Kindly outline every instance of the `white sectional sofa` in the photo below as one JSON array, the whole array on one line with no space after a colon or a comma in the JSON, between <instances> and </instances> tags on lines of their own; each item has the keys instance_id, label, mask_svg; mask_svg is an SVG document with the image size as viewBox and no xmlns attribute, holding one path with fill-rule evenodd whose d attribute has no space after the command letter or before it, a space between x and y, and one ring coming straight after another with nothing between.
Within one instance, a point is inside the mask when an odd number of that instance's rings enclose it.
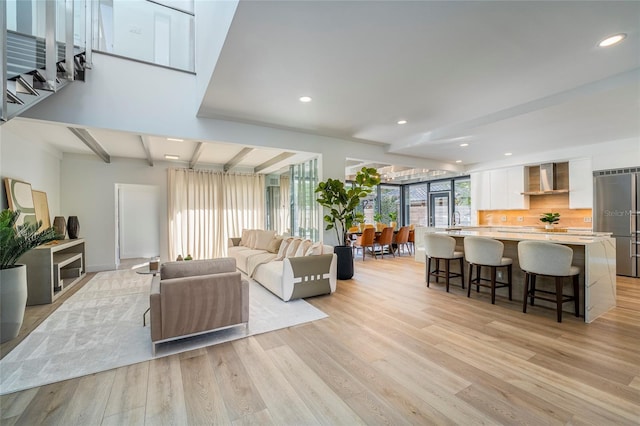
<instances>
[{"instance_id":1,"label":"white sectional sofa","mask_svg":"<svg viewBox=\"0 0 640 426\"><path fill-rule=\"evenodd\" d=\"M241 238L231 238L228 247L228 256L236 259L236 268L285 301L332 293L336 291L336 273L337 263L336 256L333 252L333 247L297 238L283 238L275 235L275 231L253 230L244 230Z\"/></svg>"}]
</instances>

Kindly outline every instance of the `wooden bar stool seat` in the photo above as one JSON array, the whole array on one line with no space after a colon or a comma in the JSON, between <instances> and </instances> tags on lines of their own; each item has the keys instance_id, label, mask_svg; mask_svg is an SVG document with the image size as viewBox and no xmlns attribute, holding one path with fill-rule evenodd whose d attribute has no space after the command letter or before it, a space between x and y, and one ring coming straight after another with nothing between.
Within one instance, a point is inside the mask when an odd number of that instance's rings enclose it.
<instances>
[{"instance_id":1,"label":"wooden bar stool seat","mask_svg":"<svg viewBox=\"0 0 640 426\"><path fill-rule=\"evenodd\" d=\"M523 313L526 313L528 299L533 307L535 298L556 303L557 322L562 322L562 308L564 303L574 301L575 316L579 317L579 268L571 265L573 257L573 250L569 247L548 242L536 241L523 241L518 244L518 254L520 267L525 274L523 305ZM555 277L555 291L536 289L536 279L538 275ZM563 291L564 277L572 277L573 295L565 295ZM553 295L552 298L546 295Z\"/></svg>"},{"instance_id":2,"label":"wooden bar stool seat","mask_svg":"<svg viewBox=\"0 0 640 426\"><path fill-rule=\"evenodd\" d=\"M468 236L464 238L464 248L466 260L469 264L469 284L467 297L470 297L472 285L476 285L476 291L479 292L479 286L490 288L491 292L491 303L495 305L496 288L508 287L508 292L509 300L512 300L512 259L503 257L504 248L504 244L500 241L485 237ZM498 268L507 267L507 282L497 281L496 277ZM490 268L490 279L482 278L481 273L481 267L486 267ZM473 267L476 266L476 278L473 278Z\"/></svg>"},{"instance_id":3,"label":"wooden bar stool seat","mask_svg":"<svg viewBox=\"0 0 640 426\"><path fill-rule=\"evenodd\" d=\"M449 236L432 233L426 233L424 238L426 259L426 276L427 288L429 285L431 276L436 277L436 284L439 278L444 278L446 291L449 292L449 288L450 278L461 277L461 285L464 290L465 287L464 280L464 253L455 251L456 242L454 238ZM460 273L451 272L450 264L452 260L459 260L460 264ZM435 269L431 270L431 261L435 259ZM440 270L440 260L444 261L444 270Z\"/></svg>"}]
</instances>

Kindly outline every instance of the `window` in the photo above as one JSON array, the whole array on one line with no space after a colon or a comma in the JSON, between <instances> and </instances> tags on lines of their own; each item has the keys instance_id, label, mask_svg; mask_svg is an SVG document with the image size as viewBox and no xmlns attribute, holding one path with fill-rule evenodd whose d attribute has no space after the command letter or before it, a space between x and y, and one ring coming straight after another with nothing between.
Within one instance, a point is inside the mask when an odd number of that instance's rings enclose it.
<instances>
[{"instance_id":1,"label":"window","mask_svg":"<svg viewBox=\"0 0 640 426\"><path fill-rule=\"evenodd\" d=\"M400 186L394 186L380 185L380 206L379 211L382 216L382 223L389 223L391 220L389 213L396 213L396 223L400 215Z\"/></svg>"},{"instance_id":2,"label":"window","mask_svg":"<svg viewBox=\"0 0 640 426\"><path fill-rule=\"evenodd\" d=\"M291 184L291 210L290 214L291 218L291 234L297 236L315 241L320 241L321 223L321 213L320 206L316 201L316 197L315 190L319 182L318 176L317 159L314 159L307 162L290 166Z\"/></svg>"}]
</instances>

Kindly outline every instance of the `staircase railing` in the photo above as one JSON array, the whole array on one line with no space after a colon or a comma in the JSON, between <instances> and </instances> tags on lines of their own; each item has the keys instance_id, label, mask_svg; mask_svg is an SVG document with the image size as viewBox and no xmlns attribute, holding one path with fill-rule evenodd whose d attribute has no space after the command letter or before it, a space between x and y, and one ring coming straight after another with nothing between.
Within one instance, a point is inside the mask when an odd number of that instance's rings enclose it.
<instances>
[{"instance_id":1,"label":"staircase railing","mask_svg":"<svg viewBox=\"0 0 640 426\"><path fill-rule=\"evenodd\" d=\"M90 38L90 27L92 8L92 0L48 0L44 2L37 0L7 0L0 3L0 32L3 36L0 42L0 89L2 93L2 100L0 104L0 124L20 114L32 106L61 89L74 80L84 80L86 70L91 63L86 60L91 53L91 45L86 40Z\"/></svg>"}]
</instances>

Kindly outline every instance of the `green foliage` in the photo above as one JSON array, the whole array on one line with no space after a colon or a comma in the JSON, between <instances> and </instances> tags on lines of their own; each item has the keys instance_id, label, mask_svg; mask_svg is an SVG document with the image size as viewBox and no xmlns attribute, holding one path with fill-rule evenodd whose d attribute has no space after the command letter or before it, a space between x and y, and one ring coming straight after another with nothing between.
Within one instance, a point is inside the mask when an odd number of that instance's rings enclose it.
<instances>
[{"instance_id":1,"label":"green foliage","mask_svg":"<svg viewBox=\"0 0 640 426\"><path fill-rule=\"evenodd\" d=\"M374 213L373 217L375 222L377 223L382 222L382 214L380 213Z\"/></svg>"},{"instance_id":2,"label":"green foliage","mask_svg":"<svg viewBox=\"0 0 640 426\"><path fill-rule=\"evenodd\" d=\"M364 218L362 214L354 212L362 199L372 192L374 187L380 183L380 178L377 173L376 169L363 167L356 175L353 186L348 187L341 181L329 178L327 181L319 183L315 191L318 195L317 202L330 211L324 216L324 220L327 224L325 230L335 229L338 241L340 245L345 245L347 230L352 226L354 222L361 222Z\"/></svg>"},{"instance_id":3,"label":"green foliage","mask_svg":"<svg viewBox=\"0 0 640 426\"><path fill-rule=\"evenodd\" d=\"M398 215L397 211L392 211L388 213L388 216L391 222L397 222L397 215Z\"/></svg>"},{"instance_id":4,"label":"green foliage","mask_svg":"<svg viewBox=\"0 0 640 426\"><path fill-rule=\"evenodd\" d=\"M560 218L560 213L545 213L541 215L540 221L546 223L553 224L559 222Z\"/></svg>"},{"instance_id":5,"label":"green foliage","mask_svg":"<svg viewBox=\"0 0 640 426\"><path fill-rule=\"evenodd\" d=\"M15 226L17 220L20 214L20 211L3 210L0 214L0 269L7 269L13 267L19 258L25 253L31 249L48 242L56 239L55 230L51 227L40 232L38 230L42 223L26 223L21 225Z\"/></svg>"}]
</instances>

